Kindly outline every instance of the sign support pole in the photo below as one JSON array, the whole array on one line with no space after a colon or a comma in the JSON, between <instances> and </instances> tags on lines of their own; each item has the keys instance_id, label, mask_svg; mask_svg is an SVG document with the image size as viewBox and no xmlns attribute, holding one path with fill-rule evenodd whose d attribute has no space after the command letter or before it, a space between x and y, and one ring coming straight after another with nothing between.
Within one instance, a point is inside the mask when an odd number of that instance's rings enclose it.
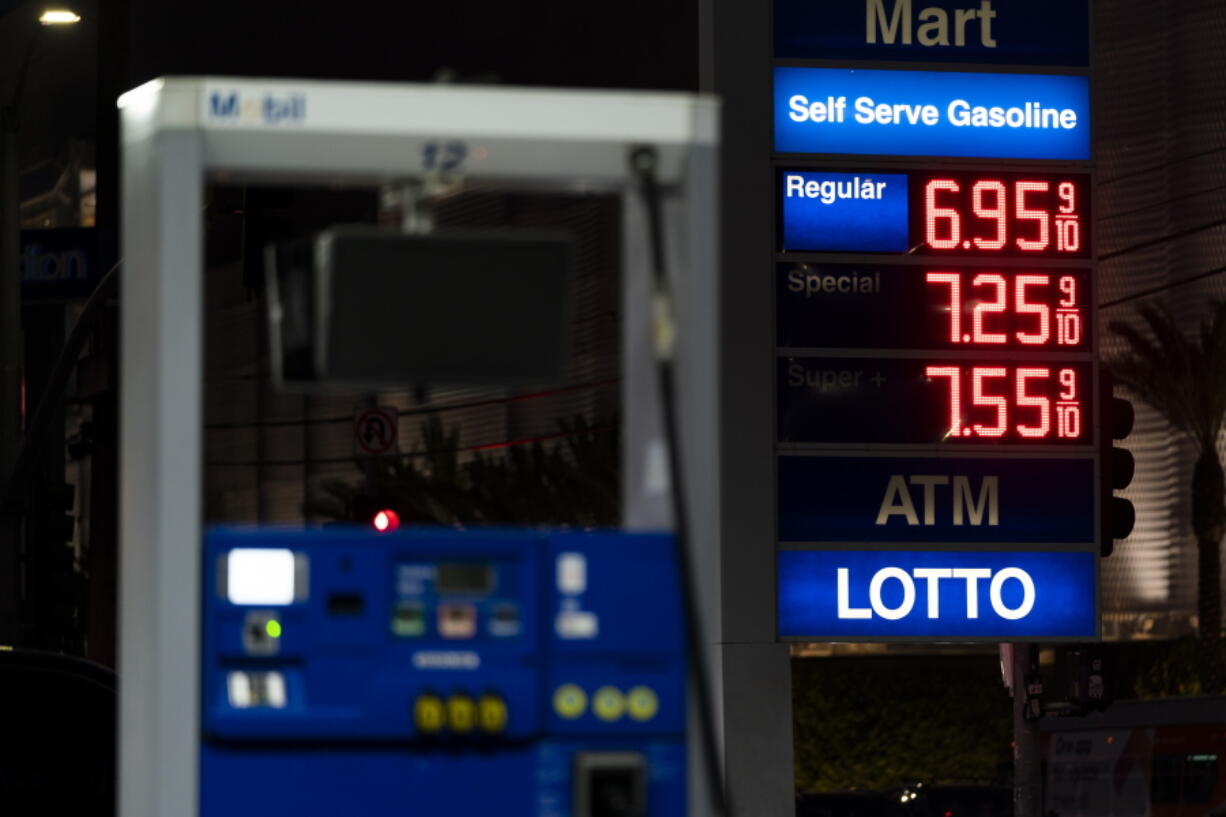
<instances>
[{"instance_id":1,"label":"sign support pole","mask_svg":"<svg viewBox=\"0 0 1226 817\"><path fill-rule=\"evenodd\" d=\"M1035 644L1013 644L1012 655L1013 701L1014 817L1042 817L1041 750L1038 720L1026 717L1030 698L1026 679L1035 671Z\"/></svg>"},{"instance_id":2,"label":"sign support pole","mask_svg":"<svg viewBox=\"0 0 1226 817\"><path fill-rule=\"evenodd\" d=\"M722 118L720 166L720 243L718 360L721 377L719 407L719 511L721 636L717 652L721 672L725 766L731 801L745 814L772 816L795 814L790 648L776 640L774 540L775 501L773 335L774 285L772 276L763 273L763 261L772 246L771 108L769 64L771 4L750 0L700 0L700 87L720 96L729 115Z\"/></svg>"}]
</instances>

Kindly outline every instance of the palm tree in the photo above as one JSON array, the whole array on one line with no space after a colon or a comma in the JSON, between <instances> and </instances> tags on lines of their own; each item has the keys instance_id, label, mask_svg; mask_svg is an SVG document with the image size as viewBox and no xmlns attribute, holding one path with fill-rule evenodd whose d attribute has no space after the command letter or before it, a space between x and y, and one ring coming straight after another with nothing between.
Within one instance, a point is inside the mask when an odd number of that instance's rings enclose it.
<instances>
[{"instance_id":1,"label":"palm tree","mask_svg":"<svg viewBox=\"0 0 1226 817\"><path fill-rule=\"evenodd\" d=\"M1205 650L1203 667L1210 672L1202 681L1207 685L1217 686L1220 662L1217 656L1222 622L1221 576L1221 542L1226 530L1226 482L1216 446L1226 415L1226 302L1213 302L1195 337L1186 335L1168 308L1153 302L1137 308L1147 332L1122 321L1111 321L1110 330L1125 341L1128 350L1108 363L1114 376L1138 397L1164 415L1170 424L1193 440L1198 453L1192 476L1192 524L1198 547L1198 603L1199 631Z\"/></svg>"}]
</instances>

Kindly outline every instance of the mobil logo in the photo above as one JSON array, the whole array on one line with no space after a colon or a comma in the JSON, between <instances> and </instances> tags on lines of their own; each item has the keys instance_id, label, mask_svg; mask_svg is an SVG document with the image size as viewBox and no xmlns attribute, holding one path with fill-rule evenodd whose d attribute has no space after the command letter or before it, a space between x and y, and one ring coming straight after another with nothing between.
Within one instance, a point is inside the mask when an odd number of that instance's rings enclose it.
<instances>
[{"instance_id":1,"label":"mobil logo","mask_svg":"<svg viewBox=\"0 0 1226 817\"><path fill-rule=\"evenodd\" d=\"M778 629L780 638L819 638L823 637L957 639L1096 638L1097 554L1091 551L1015 551L1009 552L850 550L785 550L778 553Z\"/></svg>"},{"instance_id":2,"label":"mobil logo","mask_svg":"<svg viewBox=\"0 0 1226 817\"><path fill-rule=\"evenodd\" d=\"M211 122L248 125L259 124L267 125L300 124L306 120L306 97L304 93L267 90L258 92L235 89L213 89L207 94L206 117Z\"/></svg>"}]
</instances>

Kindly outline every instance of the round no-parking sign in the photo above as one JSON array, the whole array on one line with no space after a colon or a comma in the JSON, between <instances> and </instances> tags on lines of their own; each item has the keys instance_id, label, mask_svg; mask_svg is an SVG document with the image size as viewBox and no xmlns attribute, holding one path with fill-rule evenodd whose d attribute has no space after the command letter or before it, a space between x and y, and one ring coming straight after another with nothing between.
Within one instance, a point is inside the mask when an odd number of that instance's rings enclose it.
<instances>
[{"instance_id":1,"label":"round no-parking sign","mask_svg":"<svg viewBox=\"0 0 1226 817\"><path fill-rule=\"evenodd\" d=\"M355 411L354 432L354 455L359 458L391 455L398 452L398 410L393 407L367 407Z\"/></svg>"}]
</instances>

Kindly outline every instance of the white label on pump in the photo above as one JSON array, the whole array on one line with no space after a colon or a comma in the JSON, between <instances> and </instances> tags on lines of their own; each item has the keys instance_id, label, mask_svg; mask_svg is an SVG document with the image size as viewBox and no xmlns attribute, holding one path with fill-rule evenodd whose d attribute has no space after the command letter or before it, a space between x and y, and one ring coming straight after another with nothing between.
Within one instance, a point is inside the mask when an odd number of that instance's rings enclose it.
<instances>
[{"instance_id":1,"label":"white label on pump","mask_svg":"<svg viewBox=\"0 0 1226 817\"><path fill-rule=\"evenodd\" d=\"M582 553L566 552L558 555L556 565L556 571L557 588L560 593L568 595L580 595L586 590L586 558Z\"/></svg>"}]
</instances>

